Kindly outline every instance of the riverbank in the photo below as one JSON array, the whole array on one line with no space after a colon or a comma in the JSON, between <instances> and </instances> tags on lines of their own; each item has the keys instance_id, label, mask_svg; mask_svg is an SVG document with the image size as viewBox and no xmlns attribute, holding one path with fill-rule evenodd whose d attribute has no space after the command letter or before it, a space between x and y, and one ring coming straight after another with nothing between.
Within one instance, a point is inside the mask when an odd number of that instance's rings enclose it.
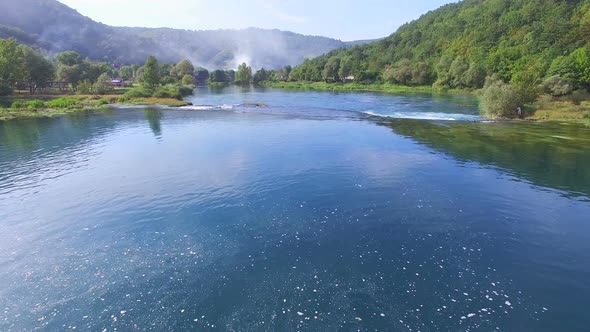
<instances>
[{"instance_id":1,"label":"riverbank","mask_svg":"<svg viewBox=\"0 0 590 332\"><path fill-rule=\"evenodd\" d=\"M468 90L449 89L445 90L439 90L435 89L431 86L406 86L390 84L387 83L383 84L374 83L374 84L347 83L306 82L265 82L263 86L267 87L290 90L314 90L321 91L344 92L349 92L353 91L366 92L400 93L426 93L430 94L437 93L466 94L473 94L473 92Z\"/></svg>"},{"instance_id":2,"label":"riverbank","mask_svg":"<svg viewBox=\"0 0 590 332\"><path fill-rule=\"evenodd\" d=\"M330 83L321 82L268 82L263 85L266 87L289 90L309 90L339 92L376 92L396 94L405 93L417 93L440 94L448 93L455 94L478 95L478 91L456 89L446 90L439 90L429 86L405 86L389 84ZM590 101L582 101L577 105L571 101L555 100L548 100L549 96L540 96L538 101L531 105L527 105L531 113L526 119L533 121L572 122L590 125Z\"/></svg>"},{"instance_id":3,"label":"riverbank","mask_svg":"<svg viewBox=\"0 0 590 332\"><path fill-rule=\"evenodd\" d=\"M172 98L130 98L119 95L114 95L92 96L88 95L72 96L40 96L29 96L23 97L19 96L7 97L0 99L0 105L5 106L0 108L0 120L8 120L20 118L35 118L52 117L87 110L94 110L118 106L136 106L155 105L173 107L189 106L192 103Z\"/></svg>"},{"instance_id":4,"label":"riverbank","mask_svg":"<svg viewBox=\"0 0 590 332\"><path fill-rule=\"evenodd\" d=\"M570 101L562 101L558 100L546 102L539 98L541 100L531 106L535 109L533 114L527 117L527 120L560 122L568 122L581 123L586 125L590 125L590 101L584 101L577 105Z\"/></svg>"}]
</instances>

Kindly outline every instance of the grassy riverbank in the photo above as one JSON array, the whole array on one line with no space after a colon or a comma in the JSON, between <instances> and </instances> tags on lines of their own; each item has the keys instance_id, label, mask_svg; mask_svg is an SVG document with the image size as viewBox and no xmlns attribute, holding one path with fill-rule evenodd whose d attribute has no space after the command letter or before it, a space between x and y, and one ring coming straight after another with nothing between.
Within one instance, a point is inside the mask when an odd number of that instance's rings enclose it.
<instances>
[{"instance_id":1,"label":"grassy riverbank","mask_svg":"<svg viewBox=\"0 0 590 332\"><path fill-rule=\"evenodd\" d=\"M34 96L35 100L31 97L5 97L0 100L0 120L7 120L19 118L29 118L52 117L85 110L108 108L112 106L137 105L159 105L173 107L180 107L189 105L191 103L172 98L155 98L151 97L141 98L130 98L118 95L91 96L79 95L77 96L64 96L60 97L50 96Z\"/></svg>"},{"instance_id":2,"label":"grassy riverbank","mask_svg":"<svg viewBox=\"0 0 590 332\"><path fill-rule=\"evenodd\" d=\"M590 125L590 101L584 101L577 105L570 101L550 101L549 102L539 101L532 105L535 111L527 119L531 120L542 121L567 122L584 123L582 124Z\"/></svg>"},{"instance_id":3,"label":"grassy riverbank","mask_svg":"<svg viewBox=\"0 0 590 332\"><path fill-rule=\"evenodd\" d=\"M389 84L388 83L382 84L375 83L373 84L347 83L306 82L266 82L263 86L274 88L290 90L309 90L341 92L359 91L360 92L373 92L396 93L448 93L469 94L474 93L468 90L459 90L455 89L449 90L437 90L432 88L432 86L408 86Z\"/></svg>"},{"instance_id":4,"label":"grassy riverbank","mask_svg":"<svg viewBox=\"0 0 590 332\"><path fill-rule=\"evenodd\" d=\"M290 90L311 90L322 91L345 92L357 91L391 93L393 94L406 93L425 93L434 94L441 93L464 94L478 95L478 91L464 90L457 89L449 90L439 90L435 89L430 86L405 86L389 84L330 83L319 82L269 82L264 84L267 87ZM582 101L578 103L559 99L553 100L548 96L542 94L536 102L526 107L530 111L530 115L525 118L528 120L541 121L570 122L581 123L590 125L590 101Z\"/></svg>"}]
</instances>

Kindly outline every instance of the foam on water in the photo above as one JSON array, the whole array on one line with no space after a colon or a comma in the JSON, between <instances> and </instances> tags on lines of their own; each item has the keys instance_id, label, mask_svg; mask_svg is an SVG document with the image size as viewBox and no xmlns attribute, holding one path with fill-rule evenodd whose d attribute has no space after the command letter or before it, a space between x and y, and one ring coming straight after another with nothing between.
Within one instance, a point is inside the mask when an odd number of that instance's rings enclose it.
<instances>
[{"instance_id":1,"label":"foam on water","mask_svg":"<svg viewBox=\"0 0 590 332\"><path fill-rule=\"evenodd\" d=\"M453 113L425 112L395 112L384 114L377 113L372 111L365 111L361 113L367 114L373 116L393 118L406 119L431 120L456 121L480 121L481 117L476 115Z\"/></svg>"},{"instance_id":2,"label":"foam on water","mask_svg":"<svg viewBox=\"0 0 590 332\"><path fill-rule=\"evenodd\" d=\"M193 105L180 107L179 109L184 110L207 111L210 110L230 110L234 109L235 105L224 104L220 104L222 105Z\"/></svg>"}]
</instances>

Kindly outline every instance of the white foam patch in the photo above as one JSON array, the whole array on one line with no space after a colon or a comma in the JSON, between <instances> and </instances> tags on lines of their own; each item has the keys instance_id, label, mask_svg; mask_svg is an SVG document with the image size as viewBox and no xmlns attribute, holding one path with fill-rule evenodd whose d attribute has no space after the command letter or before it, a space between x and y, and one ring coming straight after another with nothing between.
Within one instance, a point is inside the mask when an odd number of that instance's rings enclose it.
<instances>
[{"instance_id":1,"label":"white foam patch","mask_svg":"<svg viewBox=\"0 0 590 332\"><path fill-rule=\"evenodd\" d=\"M406 119L432 120L455 121L480 121L482 117L475 115L452 113L425 112L394 112L386 114L381 114L370 111L366 111L362 113L374 116L393 118Z\"/></svg>"},{"instance_id":2,"label":"white foam patch","mask_svg":"<svg viewBox=\"0 0 590 332\"><path fill-rule=\"evenodd\" d=\"M234 108L234 106L232 105L224 104L222 105L194 105L179 107L179 109L184 110L204 111L215 110L230 110Z\"/></svg>"}]
</instances>

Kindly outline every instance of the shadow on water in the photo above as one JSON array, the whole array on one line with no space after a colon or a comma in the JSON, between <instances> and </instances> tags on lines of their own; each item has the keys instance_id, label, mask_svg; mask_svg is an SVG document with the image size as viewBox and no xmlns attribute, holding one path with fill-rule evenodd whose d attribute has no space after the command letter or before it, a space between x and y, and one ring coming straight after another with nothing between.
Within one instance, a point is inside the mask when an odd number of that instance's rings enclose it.
<instances>
[{"instance_id":1,"label":"shadow on water","mask_svg":"<svg viewBox=\"0 0 590 332\"><path fill-rule=\"evenodd\" d=\"M156 108L149 108L144 110L144 112L146 120L148 120L150 128L155 136L158 138L162 136L162 128L161 124L162 116L162 111Z\"/></svg>"},{"instance_id":2,"label":"shadow on water","mask_svg":"<svg viewBox=\"0 0 590 332\"><path fill-rule=\"evenodd\" d=\"M449 154L460 161L480 163L500 168L517 177L538 185L565 191L568 196L577 197L581 196L590 197L590 128L582 125L551 123L523 123L519 122L491 123L469 123L465 122L453 123L442 123L414 120L390 120L378 122L379 124L390 128L397 134L407 137L436 150Z\"/></svg>"}]
</instances>

